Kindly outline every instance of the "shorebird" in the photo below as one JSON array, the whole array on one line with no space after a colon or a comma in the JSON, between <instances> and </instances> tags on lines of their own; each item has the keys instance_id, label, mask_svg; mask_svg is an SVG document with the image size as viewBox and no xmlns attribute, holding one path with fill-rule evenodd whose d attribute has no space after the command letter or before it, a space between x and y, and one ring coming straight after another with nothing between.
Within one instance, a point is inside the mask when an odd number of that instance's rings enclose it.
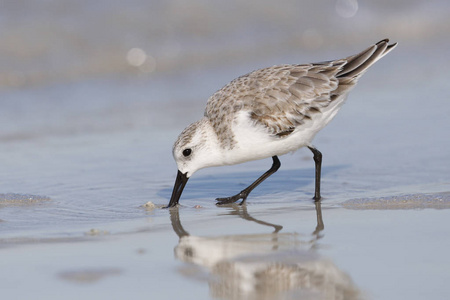
<instances>
[{"instance_id":1,"label":"shorebird","mask_svg":"<svg viewBox=\"0 0 450 300\"><path fill-rule=\"evenodd\" d=\"M387 38L361 52L346 58L318 63L278 65L257 70L237 78L212 95L208 100L203 118L184 129L173 146L173 155L178 168L176 179L168 208L177 205L188 179L199 169L216 166L231 165L271 157L273 161L271 168L246 188L234 196L216 199L218 205L232 203L241 200L240 204L244 203L251 191L267 178L278 170L281 165L278 156L306 147L312 151L315 164L315 189L314 198L317 202L321 199L320 188L322 154L311 143L315 135L331 121L345 101L349 93L368 68L396 47L397 43L390 44Z\"/></svg>"}]
</instances>

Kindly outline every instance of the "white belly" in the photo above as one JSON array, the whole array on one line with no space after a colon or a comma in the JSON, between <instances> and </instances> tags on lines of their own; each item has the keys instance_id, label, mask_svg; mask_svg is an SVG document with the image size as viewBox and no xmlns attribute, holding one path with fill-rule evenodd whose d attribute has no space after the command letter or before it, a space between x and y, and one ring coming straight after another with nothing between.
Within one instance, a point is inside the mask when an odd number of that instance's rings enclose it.
<instances>
[{"instance_id":1,"label":"white belly","mask_svg":"<svg viewBox=\"0 0 450 300\"><path fill-rule=\"evenodd\" d=\"M305 146L309 146L315 135L324 127L328 124L338 111L342 103L342 101L320 114L316 114L312 119L299 126L290 134L284 137L279 137L269 133L263 126L257 125L249 118L249 114L245 111L239 112L233 126L234 137L236 144L232 150L227 152L225 159L225 164L236 164L248 161L261 159L277 155L278 156L297 150Z\"/></svg>"}]
</instances>

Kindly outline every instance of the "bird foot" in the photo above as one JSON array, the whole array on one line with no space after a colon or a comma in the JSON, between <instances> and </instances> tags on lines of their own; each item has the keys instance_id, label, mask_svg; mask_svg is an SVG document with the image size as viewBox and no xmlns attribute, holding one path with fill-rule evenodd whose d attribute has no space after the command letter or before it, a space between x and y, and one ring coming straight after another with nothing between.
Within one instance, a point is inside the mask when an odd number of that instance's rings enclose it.
<instances>
[{"instance_id":1,"label":"bird foot","mask_svg":"<svg viewBox=\"0 0 450 300\"><path fill-rule=\"evenodd\" d=\"M238 205L242 205L245 201L248 195L249 194L243 193L245 192L240 192L240 193L233 196L222 198L216 198L217 203L215 204L219 206L224 205L231 204L236 202L240 199L242 199L241 203Z\"/></svg>"}]
</instances>

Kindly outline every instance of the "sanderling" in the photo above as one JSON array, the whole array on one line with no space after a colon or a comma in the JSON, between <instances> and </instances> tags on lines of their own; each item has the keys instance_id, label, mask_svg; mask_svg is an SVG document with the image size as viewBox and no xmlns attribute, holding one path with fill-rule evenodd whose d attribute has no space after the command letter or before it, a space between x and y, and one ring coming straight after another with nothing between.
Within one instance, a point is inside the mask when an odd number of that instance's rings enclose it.
<instances>
[{"instance_id":1,"label":"sanderling","mask_svg":"<svg viewBox=\"0 0 450 300\"><path fill-rule=\"evenodd\" d=\"M342 59L317 63L303 64L279 65L254 71L235 79L211 96L208 100L203 118L184 129L173 146L173 155L178 167L176 180L168 207L177 205L183 190L188 180L197 170L208 167L237 164L248 161L272 157L273 161L272 167L249 186L234 196L216 199L218 204L234 203L240 199L244 202L251 191L263 181L278 170L280 166L279 156L306 146L312 151L315 164L315 201L320 200L320 183L322 154L311 143L315 135L331 121L347 98L348 94L369 67L393 49L398 43L390 44L388 39L384 39L358 54Z\"/></svg>"}]
</instances>

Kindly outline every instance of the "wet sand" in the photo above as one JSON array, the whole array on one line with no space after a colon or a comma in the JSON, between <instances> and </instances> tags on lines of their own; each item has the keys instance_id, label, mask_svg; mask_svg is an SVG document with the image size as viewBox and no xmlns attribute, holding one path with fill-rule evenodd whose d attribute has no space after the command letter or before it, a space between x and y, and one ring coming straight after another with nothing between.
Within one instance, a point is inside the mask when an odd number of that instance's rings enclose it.
<instances>
[{"instance_id":1,"label":"wet sand","mask_svg":"<svg viewBox=\"0 0 450 300\"><path fill-rule=\"evenodd\" d=\"M450 208L449 74L447 23L441 12L449 10L446 2L422 4L418 1L401 4L359 3L359 12L350 19L351 8L318 7L329 18L325 23L310 15L298 26L311 26L296 35L297 17L265 2L255 11L235 3L233 8L243 10L227 28L218 9L206 6L219 24L208 32L195 25L199 10L188 11L175 5L160 7L170 18L155 17L149 22L138 13L157 3L120 6L98 5L105 8L100 26L88 31L93 15L88 16L84 25L75 20L85 7L68 14L62 9L56 24L76 24L71 35L62 30L41 37L50 44L61 38L73 41L81 31L87 42L72 52L62 42L46 54L55 65L55 73L39 55L47 51L45 47L25 47L21 55L0 46L0 63L5 66L0 77L1 128L0 135L0 287L4 299L178 299L182 293L193 299L445 299L450 295L447 287L450 241L448 232ZM314 164L308 149L280 157L281 169L252 192L245 206L216 207L214 199L234 194L271 167L270 159L240 165L199 171L188 183L178 208L166 210L177 170L170 153L172 144L183 127L201 116L207 98L231 79L257 68L282 63L300 63L333 59L353 53L387 36L400 45L363 77L337 116L313 141L323 154L322 202L313 202ZM48 10L36 8L35 15L20 6L8 10L24 22L7 44L39 33ZM140 57L130 59L127 51L138 46L152 53L157 65L155 70L136 67ZM106 27L116 29L117 39L96 41ZM146 35L154 27L172 37L160 42L161 35ZM274 27L260 24L270 10ZM115 13L119 11L136 22L126 22ZM289 8L298 8L296 2L286 1ZM237 27L244 27L238 36L234 36ZM5 28L16 28L12 20ZM128 39L118 37L132 32ZM216 49L225 43L230 48Z\"/></svg>"}]
</instances>

